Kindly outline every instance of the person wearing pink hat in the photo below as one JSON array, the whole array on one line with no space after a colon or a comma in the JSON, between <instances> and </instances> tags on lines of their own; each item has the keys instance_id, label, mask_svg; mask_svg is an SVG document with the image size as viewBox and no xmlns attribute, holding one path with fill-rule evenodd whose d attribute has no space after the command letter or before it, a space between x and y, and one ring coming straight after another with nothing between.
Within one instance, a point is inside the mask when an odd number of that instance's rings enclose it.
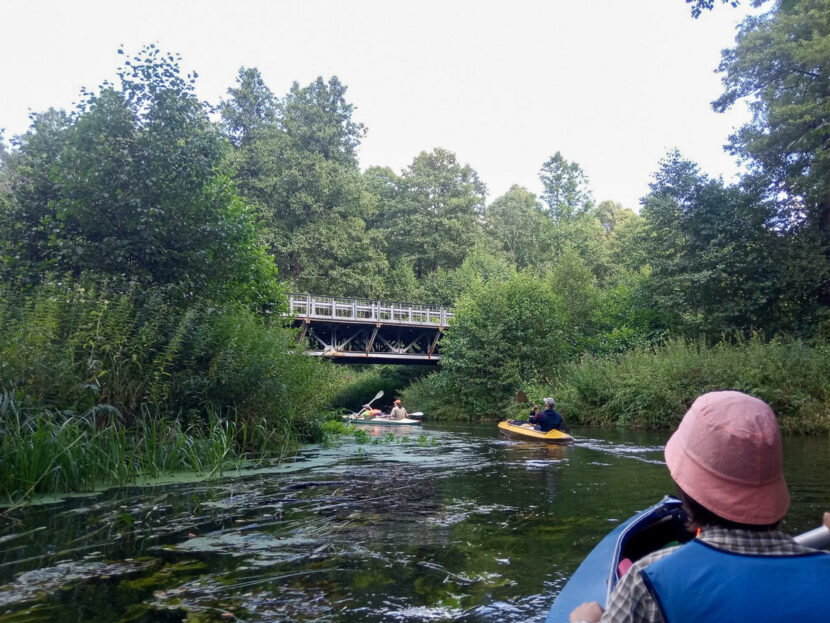
<instances>
[{"instance_id":1,"label":"person wearing pink hat","mask_svg":"<svg viewBox=\"0 0 830 623\"><path fill-rule=\"evenodd\" d=\"M405 419L408 415L406 409L402 407L401 400L396 398L394 401L394 406L390 413L390 418L395 419Z\"/></svg>"},{"instance_id":2,"label":"person wearing pink hat","mask_svg":"<svg viewBox=\"0 0 830 623\"><path fill-rule=\"evenodd\" d=\"M799 544L777 528L789 507L789 495L782 468L782 442L775 414L766 402L734 390L706 393L695 401L666 445L665 459L690 521L689 528L698 535L687 544L654 552L635 563L616 585L604 612L597 602L582 604L571 613L570 623L623 622L675 623L707 621L784 621L825 623L830 621L830 555Z\"/></svg>"}]
</instances>

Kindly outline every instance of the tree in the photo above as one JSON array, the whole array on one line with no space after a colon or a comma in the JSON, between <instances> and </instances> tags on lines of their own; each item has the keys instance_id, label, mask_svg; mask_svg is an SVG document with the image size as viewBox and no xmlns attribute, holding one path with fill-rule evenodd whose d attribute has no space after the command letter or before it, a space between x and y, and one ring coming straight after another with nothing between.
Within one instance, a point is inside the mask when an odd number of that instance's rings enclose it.
<instances>
[{"instance_id":1,"label":"tree","mask_svg":"<svg viewBox=\"0 0 830 623\"><path fill-rule=\"evenodd\" d=\"M276 125L279 103L277 99L265 84L258 69L241 67L238 73L237 80L237 88L228 88L229 99L223 100L219 107L225 132L236 146L252 142L261 131L269 129Z\"/></svg>"},{"instance_id":2,"label":"tree","mask_svg":"<svg viewBox=\"0 0 830 623\"><path fill-rule=\"evenodd\" d=\"M656 302L661 309L672 314L688 333L715 338L725 332L746 332L752 329L791 330L798 328L782 324L796 302L803 311L804 287L793 280L783 259L795 251L791 238L772 227L776 214L775 205L762 200L758 194L737 186L729 187L700 173L696 165L673 151L662 163L650 193L644 200L642 212L645 222L641 244L646 249L652 271L652 286Z\"/></svg>"},{"instance_id":3,"label":"tree","mask_svg":"<svg viewBox=\"0 0 830 623\"><path fill-rule=\"evenodd\" d=\"M305 87L300 87L296 81L282 102L280 119L285 132L301 150L321 155L324 159L347 165L357 165L356 149L367 132L364 124L353 121L352 116L355 107L345 99L347 87L341 83L337 77L333 75L326 84L321 76Z\"/></svg>"},{"instance_id":4,"label":"tree","mask_svg":"<svg viewBox=\"0 0 830 623\"><path fill-rule=\"evenodd\" d=\"M698 18L704 10L712 10L716 1L717 0L685 0L687 4L691 4L691 13L694 18ZM740 0L720 0L724 4L729 4L733 7L737 7L740 3ZM755 0L756 5L759 1ZM762 2L765 0L760 0Z\"/></svg>"},{"instance_id":5,"label":"tree","mask_svg":"<svg viewBox=\"0 0 830 623\"><path fill-rule=\"evenodd\" d=\"M364 203L364 210L363 217L369 228L391 231L389 218L398 212L400 203L403 199L404 185L403 180L389 167L372 166L368 168L363 175L364 186L369 197Z\"/></svg>"},{"instance_id":6,"label":"tree","mask_svg":"<svg viewBox=\"0 0 830 623\"><path fill-rule=\"evenodd\" d=\"M419 279L429 272L437 272L439 268L452 269L458 267L480 234L486 188L470 165L461 165L453 153L437 147L432 152L419 154L401 175L402 193L389 225L392 241L389 256L395 259L403 257L411 262Z\"/></svg>"},{"instance_id":7,"label":"tree","mask_svg":"<svg viewBox=\"0 0 830 623\"><path fill-rule=\"evenodd\" d=\"M547 207L553 221L566 223L576 216L586 212L592 207L593 201L588 184L588 179L577 162L569 162L558 151L543 164L539 174L544 188L542 198Z\"/></svg>"},{"instance_id":8,"label":"tree","mask_svg":"<svg viewBox=\"0 0 830 623\"><path fill-rule=\"evenodd\" d=\"M596 317L600 299L600 293L596 277L577 252L570 248L565 250L549 277L549 285L552 292L559 302L561 320L569 329L566 335L562 336L569 348L559 346L570 358L588 350L589 339L596 333Z\"/></svg>"},{"instance_id":9,"label":"tree","mask_svg":"<svg viewBox=\"0 0 830 623\"><path fill-rule=\"evenodd\" d=\"M387 268L384 240L376 233L367 231L364 217L376 208L376 202L358 170L355 150L365 132L364 125L352 121L353 106L345 100L346 87L334 76L326 83L321 77L305 87L293 84L289 93L279 102L273 98L256 70L240 71L239 88L229 90L230 98L222 105L226 131L230 132L235 128L249 128L240 135L233 159L238 187L254 209L263 227L263 240L274 255L280 272L291 281L292 288L309 291L359 296L375 295L383 290L383 276Z\"/></svg>"},{"instance_id":10,"label":"tree","mask_svg":"<svg viewBox=\"0 0 830 623\"><path fill-rule=\"evenodd\" d=\"M544 261L548 260L546 250L550 236L550 222L535 196L524 188L514 185L509 191L492 202L485 210L485 219L488 236L494 238L516 267L520 270L539 263L540 259Z\"/></svg>"},{"instance_id":11,"label":"tree","mask_svg":"<svg viewBox=\"0 0 830 623\"><path fill-rule=\"evenodd\" d=\"M367 230L362 219L341 214L336 211L292 233L292 248L296 257L302 258L302 269L293 279L292 287L304 292L334 295L379 298L385 294L384 280L389 272L389 265L383 251L384 247L380 232Z\"/></svg>"},{"instance_id":12,"label":"tree","mask_svg":"<svg viewBox=\"0 0 830 623\"><path fill-rule=\"evenodd\" d=\"M272 261L258 245L254 219L236 193L225 163L226 143L193 91L195 76L181 74L177 57L161 53L155 46L148 46L119 70L119 86L104 83L97 92L83 91L84 98L72 114L52 110L34 117L30 131L18 140L19 149L10 172L14 199L8 214L10 235L3 248L3 256L29 278L36 279L47 270L75 273L93 271L137 280L142 283L173 286L185 298L199 292L213 292L220 297L240 297L244 300L266 302L280 296Z\"/></svg>"},{"instance_id":13,"label":"tree","mask_svg":"<svg viewBox=\"0 0 830 623\"><path fill-rule=\"evenodd\" d=\"M802 225L819 230L825 250L830 252L830 120L830 0L801 0L797 2L778 2L773 10L763 15L747 17L741 26L734 49L725 50L718 70L723 74L724 94L713 103L714 110L723 112L742 99L748 99L753 119L730 137L729 150L752 164L755 172L768 180L770 196L786 203L790 225Z\"/></svg>"},{"instance_id":14,"label":"tree","mask_svg":"<svg viewBox=\"0 0 830 623\"><path fill-rule=\"evenodd\" d=\"M441 375L450 395L470 413L498 413L522 385L535 379L548 378L555 366L564 361L563 348L568 349L565 340L568 330L561 314L560 303L548 287L531 274L522 272L506 280L478 281L472 285L456 304L454 320L441 343Z\"/></svg>"}]
</instances>

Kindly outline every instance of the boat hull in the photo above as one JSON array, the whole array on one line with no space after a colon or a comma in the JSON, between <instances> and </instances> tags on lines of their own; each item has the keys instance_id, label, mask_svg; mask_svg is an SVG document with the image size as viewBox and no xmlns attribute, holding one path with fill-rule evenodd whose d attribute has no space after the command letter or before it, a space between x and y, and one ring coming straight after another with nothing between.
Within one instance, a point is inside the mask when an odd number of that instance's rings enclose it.
<instances>
[{"instance_id":1,"label":"boat hull","mask_svg":"<svg viewBox=\"0 0 830 623\"><path fill-rule=\"evenodd\" d=\"M553 444L566 444L573 443L574 439L571 435L555 429L546 433L541 431L535 430L532 425L528 424L520 425L513 424L509 421L503 421L498 424L499 431L504 435L513 439L536 441Z\"/></svg>"},{"instance_id":2,"label":"boat hull","mask_svg":"<svg viewBox=\"0 0 830 623\"><path fill-rule=\"evenodd\" d=\"M657 504L631 517L605 536L583 561L558 595L546 619L546 623L567 623L572 610L583 603L595 601L604 607L620 576L619 563L624 559L634 562L640 558L673 542L686 542L693 536L685 530L686 518L679 500L668 496Z\"/></svg>"},{"instance_id":3,"label":"boat hull","mask_svg":"<svg viewBox=\"0 0 830 623\"><path fill-rule=\"evenodd\" d=\"M345 421L355 425L364 425L375 426L379 425L384 426L417 426L421 425L421 420L417 419L404 418L398 420L379 417L369 419L355 418L344 418Z\"/></svg>"}]
</instances>

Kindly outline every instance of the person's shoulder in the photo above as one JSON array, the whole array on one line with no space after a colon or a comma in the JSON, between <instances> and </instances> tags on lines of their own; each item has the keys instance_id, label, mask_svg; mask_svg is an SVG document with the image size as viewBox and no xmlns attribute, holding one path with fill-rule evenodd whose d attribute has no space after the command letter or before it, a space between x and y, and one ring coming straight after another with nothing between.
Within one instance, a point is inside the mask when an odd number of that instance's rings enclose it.
<instances>
[{"instance_id":1,"label":"person's shoulder","mask_svg":"<svg viewBox=\"0 0 830 623\"><path fill-rule=\"evenodd\" d=\"M633 564L628 573L637 573L651 564L666 557L667 556L683 547L682 544L670 547L664 548L648 554Z\"/></svg>"}]
</instances>

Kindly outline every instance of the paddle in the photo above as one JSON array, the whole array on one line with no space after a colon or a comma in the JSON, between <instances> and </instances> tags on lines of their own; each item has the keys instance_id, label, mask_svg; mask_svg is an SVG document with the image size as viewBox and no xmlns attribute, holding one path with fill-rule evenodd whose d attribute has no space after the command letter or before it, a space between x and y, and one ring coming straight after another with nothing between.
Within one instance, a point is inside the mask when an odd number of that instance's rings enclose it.
<instances>
[{"instance_id":1,"label":"paddle","mask_svg":"<svg viewBox=\"0 0 830 623\"><path fill-rule=\"evenodd\" d=\"M372 400L367 403L366 402L366 406L371 406L372 403L383 396L385 391L381 390L374 396Z\"/></svg>"},{"instance_id":2,"label":"paddle","mask_svg":"<svg viewBox=\"0 0 830 623\"><path fill-rule=\"evenodd\" d=\"M366 407L370 407L373 402L380 398L384 395L384 391L380 390L374 397L374 398L364 405L355 415L362 413Z\"/></svg>"},{"instance_id":3,"label":"paddle","mask_svg":"<svg viewBox=\"0 0 830 623\"><path fill-rule=\"evenodd\" d=\"M823 525L795 537L793 539L803 545L816 549L830 549L830 512L824 514L823 521Z\"/></svg>"}]
</instances>

